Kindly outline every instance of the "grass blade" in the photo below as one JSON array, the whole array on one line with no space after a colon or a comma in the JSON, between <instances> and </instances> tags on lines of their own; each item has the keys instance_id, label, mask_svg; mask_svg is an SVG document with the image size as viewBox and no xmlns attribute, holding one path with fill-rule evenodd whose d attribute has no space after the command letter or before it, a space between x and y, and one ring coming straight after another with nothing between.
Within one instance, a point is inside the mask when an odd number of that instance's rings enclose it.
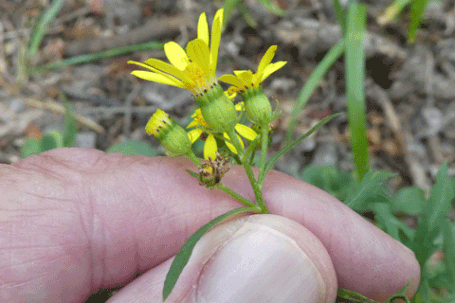
<instances>
[{"instance_id":1,"label":"grass blade","mask_svg":"<svg viewBox=\"0 0 455 303\"><path fill-rule=\"evenodd\" d=\"M290 144L297 122L298 116L300 112L303 107L307 102L311 96L313 92L319 84L320 79L324 76L327 71L334 63L343 54L344 48L344 40L341 40L331 48L327 54L324 57L305 84L298 97L292 113L291 120L288 129L286 133L286 144Z\"/></svg>"},{"instance_id":2,"label":"grass blade","mask_svg":"<svg viewBox=\"0 0 455 303\"><path fill-rule=\"evenodd\" d=\"M45 11L36 22L30 37L27 55L28 59L34 56L42 41L46 33L48 26L55 18L58 13L65 2L64 0L55 0Z\"/></svg>"},{"instance_id":3,"label":"grass blade","mask_svg":"<svg viewBox=\"0 0 455 303\"><path fill-rule=\"evenodd\" d=\"M428 0L414 0L412 1L411 12L411 20L409 25L408 34L408 43L413 43L415 40L416 32L420 25L422 20L422 16L424 12L426 4L427 4Z\"/></svg>"},{"instance_id":4,"label":"grass blade","mask_svg":"<svg viewBox=\"0 0 455 303\"><path fill-rule=\"evenodd\" d=\"M378 18L378 23L382 25L384 25L388 23L399 15L401 12L412 0L396 0L388 6L385 10L383 14Z\"/></svg>"},{"instance_id":5,"label":"grass blade","mask_svg":"<svg viewBox=\"0 0 455 303\"><path fill-rule=\"evenodd\" d=\"M278 159L284 154L290 150L321 127L335 117L339 115L340 114L334 114L323 119L319 122L307 132L299 138L278 151L268 160L265 166L265 170L263 175L265 176L269 170L273 168L273 166ZM261 180L258 180L258 183L261 184Z\"/></svg>"},{"instance_id":6,"label":"grass blade","mask_svg":"<svg viewBox=\"0 0 455 303\"><path fill-rule=\"evenodd\" d=\"M339 24L342 31L343 36L345 35L346 23L346 17L344 9L339 0L333 0L334 8L337 20Z\"/></svg>"},{"instance_id":7,"label":"grass blade","mask_svg":"<svg viewBox=\"0 0 455 303\"><path fill-rule=\"evenodd\" d=\"M164 283L163 294L163 302L168 297L175 285L181 273L188 262L190 258L192 252L196 244L201 237L216 225L230 217L241 213L252 212L256 212L260 209L257 207L240 207L242 208L237 208L230 211L217 217L203 226L192 235L185 243L174 259L168 272Z\"/></svg>"},{"instance_id":8,"label":"grass blade","mask_svg":"<svg viewBox=\"0 0 455 303\"><path fill-rule=\"evenodd\" d=\"M77 56L60 61L32 68L30 74L40 73L43 72L59 68L66 66L90 62L96 60L104 59L108 58L138 51L150 50L155 49L162 49L164 44L165 43L154 41L122 47L97 53Z\"/></svg>"},{"instance_id":9,"label":"grass blade","mask_svg":"<svg viewBox=\"0 0 455 303\"><path fill-rule=\"evenodd\" d=\"M351 135L351 147L353 151L358 180L361 180L369 170L368 141L366 135L366 114L364 85L365 73L365 59L364 36L366 21L366 9L364 5L353 2L349 6L348 12L346 36L346 56L345 60L346 70L346 87L348 114L348 118Z\"/></svg>"}]
</instances>

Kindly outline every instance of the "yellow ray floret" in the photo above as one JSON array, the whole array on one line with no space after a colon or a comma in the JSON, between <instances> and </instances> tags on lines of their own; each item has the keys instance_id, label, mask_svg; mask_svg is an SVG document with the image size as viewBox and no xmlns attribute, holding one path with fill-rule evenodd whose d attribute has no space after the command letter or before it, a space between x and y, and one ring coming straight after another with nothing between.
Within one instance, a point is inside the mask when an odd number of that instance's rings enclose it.
<instances>
[{"instance_id":1,"label":"yellow ray floret","mask_svg":"<svg viewBox=\"0 0 455 303\"><path fill-rule=\"evenodd\" d=\"M198 37L188 43L186 50L176 43L172 41L165 44L164 49L167 58L170 64L157 59L149 59L142 63L134 61L128 61L128 63L137 65L149 70L136 70L132 72L133 75L145 80L161 83L190 90L195 95L199 95L203 94L217 82L216 73L216 69L221 33L221 28L223 21L223 9L219 9L216 14L212 26L211 36L209 40L209 30L207 20L205 13L201 13L198 24Z\"/></svg>"},{"instance_id":2,"label":"yellow ray floret","mask_svg":"<svg viewBox=\"0 0 455 303\"><path fill-rule=\"evenodd\" d=\"M219 80L230 84L234 86L234 88L231 87L228 92L232 93L236 91L244 91L251 87L257 87L268 77L273 73L282 67L288 62L284 61L280 61L275 63L271 63L272 60L276 52L277 46L273 44L267 51L264 55L260 62L256 73L254 75L251 70L244 70L234 71L235 75L227 74L220 77Z\"/></svg>"},{"instance_id":3,"label":"yellow ray floret","mask_svg":"<svg viewBox=\"0 0 455 303\"><path fill-rule=\"evenodd\" d=\"M188 128L196 127L187 133L191 143L193 143L205 133L204 156L205 159L210 159L214 160L216 157L216 153L218 148L216 140L214 133L210 130L203 117L200 109L196 109L192 116L193 120L187 127ZM238 138L243 148L243 143L239 135L251 141L256 138L257 134L254 130L247 126L239 123L235 125L235 129L238 134ZM230 139L227 133L223 133L223 137L226 139L225 142L227 147L235 154L237 154L237 151L234 146L230 143ZM243 107L236 105L236 109L239 110Z\"/></svg>"}]
</instances>

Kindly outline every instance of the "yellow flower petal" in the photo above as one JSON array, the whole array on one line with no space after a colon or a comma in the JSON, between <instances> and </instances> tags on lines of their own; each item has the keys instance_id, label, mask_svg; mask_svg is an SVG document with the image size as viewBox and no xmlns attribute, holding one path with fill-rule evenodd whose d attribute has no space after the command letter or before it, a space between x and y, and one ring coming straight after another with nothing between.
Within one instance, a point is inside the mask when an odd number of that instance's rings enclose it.
<instances>
[{"instance_id":1,"label":"yellow flower petal","mask_svg":"<svg viewBox=\"0 0 455 303\"><path fill-rule=\"evenodd\" d=\"M212 26L211 38L210 47L210 66L211 78L215 78L216 76L216 72L217 60L219 48L221 33L222 26L223 22L223 18L224 10L220 9L216 12Z\"/></svg>"},{"instance_id":2,"label":"yellow flower petal","mask_svg":"<svg viewBox=\"0 0 455 303\"><path fill-rule=\"evenodd\" d=\"M235 107L236 111L240 111L244 110L244 103L243 101L238 103L235 105Z\"/></svg>"},{"instance_id":3,"label":"yellow flower petal","mask_svg":"<svg viewBox=\"0 0 455 303\"><path fill-rule=\"evenodd\" d=\"M216 158L217 145L215 137L211 134L209 134L205 142L204 147L204 158L208 160L209 158L213 160L217 159Z\"/></svg>"},{"instance_id":4,"label":"yellow flower petal","mask_svg":"<svg viewBox=\"0 0 455 303\"><path fill-rule=\"evenodd\" d=\"M167 42L164 46L164 50L167 57L169 61L173 65L179 69L183 71L186 67L188 65L189 61L188 57L184 49L174 41L169 41L171 42Z\"/></svg>"},{"instance_id":5,"label":"yellow flower petal","mask_svg":"<svg viewBox=\"0 0 455 303\"><path fill-rule=\"evenodd\" d=\"M199 18L197 32L197 37L202 40L203 40L208 47L209 44L209 32L207 20L205 12L203 12L200 16Z\"/></svg>"},{"instance_id":6,"label":"yellow flower petal","mask_svg":"<svg viewBox=\"0 0 455 303\"><path fill-rule=\"evenodd\" d=\"M285 61L278 61L280 62L273 63L268 65L264 70L262 74L258 79L258 83L259 83L263 82L266 78L279 69L284 66L287 62Z\"/></svg>"},{"instance_id":7,"label":"yellow flower petal","mask_svg":"<svg viewBox=\"0 0 455 303\"><path fill-rule=\"evenodd\" d=\"M219 77L219 79L220 81L233 85L239 88L243 88L245 85L242 81L235 76L230 74L226 74Z\"/></svg>"},{"instance_id":8,"label":"yellow flower petal","mask_svg":"<svg viewBox=\"0 0 455 303\"><path fill-rule=\"evenodd\" d=\"M226 146L235 154L239 154L234 146L234 145L227 141L225 141ZM243 150L244 146L242 139L237 135L239 141ZM227 138L225 139L230 140L230 138L227 133L223 133L224 138Z\"/></svg>"},{"instance_id":9,"label":"yellow flower petal","mask_svg":"<svg viewBox=\"0 0 455 303\"><path fill-rule=\"evenodd\" d=\"M189 133L188 131L188 136L190 140L191 144L192 144L199 138L203 131L202 129L198 128L193 130L192 129Z\"/></svg>"},{"instance_id":10,"label":"yellow flower petal","mask_svg":"<svg viewBox=\"0 0 455 303\"><path fill-rule=\"evenodd\" d=\"M251 85L253 82L253 73L249 70L243 70L239 71L234 71L234 74L247 86Z\"/></svg>"},{"instance_id":11,"label":"yellow flower petal","mask_svg":"<svg viewBox=\"0 0 455 303\"><path fill-rule=\"evenodd\" d=\"M162 75L156 73L145 71L136 70L136 71L131 72L131 74L139 78L146 80L165 84L182 88L185 88L184 84L180 81L176 80L171 80L168 78Z\"/></svg>"},{"instance_id":12,"label":"yellow flower petal","mask_svg":"<svg viewBox=\"0 0 455 303\"><path fill-rule=\"evenodd\" d=\"M208 47L204 42L203 40L199 39L195 39L191 41L190 41L187 46L187 53L190 60L194 62L200 67L201 67L204 72L206 79L210 79L209 56L209 51Z\"/></svg>"},{"instance_id":13,"label":"yellow flower petal","mask_svg":"<svg viewBox=\"0 0 455 303\"><path fill-rule=\"evenodd\" d=\"M158 73L162 74L161 70L162 71L172 75L177 78L181 79L184 82L189 82L191 83L192 81L185 73L179 70L179 69L172 65L157 59L151 58L144 62L153 68L148 68Z\"/></svg>"},{"instance_id":14,"label":"yellow flower petal","mask_svg":"<svg viewBox=\"0 0 455 303\"><path fill-rule=\"evenodd\" d=\"M272 45L266 52L262 58L259 64L256 74L259 77L257 78L261 78L261 74L263 73L265 68L270 64L272 60L275 55L277 47L277 45Z\"/></svg>"},{"instance_id":15,"label":"yellow flower petal","mask_svg":"<svg viewBox=\"0 0 455 303\"><path fill-rule=\"evenodd\" d=\"M257 134L254 130L247 126L242 124L237 124L235 127L235 129L238 133L239 134L248 140L252 141L253 140L256 138Z\"/></svg>"},{"instance_id":16,"label":"yellow flower petal","mask_svg":"<svg viewBox=\"0 0 455 303\"><path fill-rule=\"evenodd\" d=\"M182 81L181 81L173 76L167 74L149 65L131 60L126 63L130 64L134 64L150 70L157 74L158 74L171 81L175 83L174 85L179 87L183 87ZM149 80L152 81L154 80Z\"/></svg>"}]
</instances>

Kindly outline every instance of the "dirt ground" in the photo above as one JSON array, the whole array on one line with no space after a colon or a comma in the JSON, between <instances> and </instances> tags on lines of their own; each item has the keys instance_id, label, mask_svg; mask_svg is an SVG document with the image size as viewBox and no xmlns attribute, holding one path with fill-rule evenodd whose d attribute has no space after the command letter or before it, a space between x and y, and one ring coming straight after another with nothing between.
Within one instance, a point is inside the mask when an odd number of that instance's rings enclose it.
<instances>
[{"instance_id":1,"label":"dirt ground","mask_svg":"<svg viewBox=\"0 0 455 303\"><path fill-rule=\"evenodd\" d=\"M20 148L26 137L38 138L50 130L64 130L60 92L64 93L77 114L87 119L81 120L75 146L105 150L114 144L129 139L148 142L163 152L158 143L145 134L144 127L151 114L158 108L169 112L174 119L184 125L188 122L188 116L195 108L195 103L189 92L181 89L144 81L129 75L135 67L127 64L127 60L142 61L150 57L166 60L163 50L142 51L83 64L64 67L21 79L20 60L27 42L33 21L50 1L7 1L0 2L0 163L13 163L21 159ZM406 41L409 10L405 10L398 20L382 25L381 16L391 1L365 1L368 11L366 43L366 91L368 126L372 167L399 173L400 178L395 178L393 187L416 185L428 190L439 167L444 161L449 162L451 176L455 176L455 7L452 0L429 1L422 26L413 45L408 45ZM247 23L238 10L234 9L221 40L218 74L230 73L234 69L256 69L260 59L270 45L279 45L275 60L285 60L289 63L264 83L266 94L278 102L283 113L274 125L273 149L278 149L283 140L294 104L303 85L325 54L341 37L331 1L272 0L274 4L287 11L283 17L270 12L257 1L249 0L243 2L257 24L253 27ZM202 11L206 12L210 22L222 2L183 0L154 1L134 0L72 0L66 2L49 29L31 65L36 66L72 57L155 40L165 42L173 40L183 45L196 36L197 18ZM277 169L294 174L307 165L334 165L343 170L353 170L353 164L348 132L343 57L330 69L302 112L295 136L303 133L324 117L333 113L342 113L316 134L303 142L277 164Z\"/></svg>"}]
</instances>

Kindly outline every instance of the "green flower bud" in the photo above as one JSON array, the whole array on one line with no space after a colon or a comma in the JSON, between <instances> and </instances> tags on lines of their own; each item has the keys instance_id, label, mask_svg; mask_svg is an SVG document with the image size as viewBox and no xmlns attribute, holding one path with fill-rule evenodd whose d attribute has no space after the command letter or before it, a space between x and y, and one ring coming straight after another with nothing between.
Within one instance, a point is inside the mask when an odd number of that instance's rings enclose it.
<instances>
[{"instance_id":1,"label":"green flower bud","mask_svg":"<svg viewBox=\"0 0 455 303\"><path fill-rule=\"evenodd\" d=\"M146 125L145 129L148 134L152 135L169 151L174 154L187 154L191 149L191 143L187 134L185 130L179 125L172 120L167 113L159 109L158 108Z\"/></svg>"},{"instance_id":2,"label":"green flower bud","mask_svg":"<svg viewBox=\"0 0 455 303\"><path fill-rule=\"evenodd\" d=\"M269 100L263 91L262 86L257 87L251 87L249 88L241 94L244 104L246 117L251 121L263 127L267 127L267 125L271 122L272 118L272 110L271 105Z\"/></svg>"},{"instance_id":3,"label":"green flower bud","mask_svg":"<svg viewBox=\"0 0 455 303\"><path fill-rule=\"evenodd\" d=\"M196 100L200 107L202 115L206 123L213 132L223 133L231 131L237 123L237 115L235 107L231 99L226 96L221 86L217 84L210 89L205 94L197 96Z\"/></svg>"}]
</instances>

